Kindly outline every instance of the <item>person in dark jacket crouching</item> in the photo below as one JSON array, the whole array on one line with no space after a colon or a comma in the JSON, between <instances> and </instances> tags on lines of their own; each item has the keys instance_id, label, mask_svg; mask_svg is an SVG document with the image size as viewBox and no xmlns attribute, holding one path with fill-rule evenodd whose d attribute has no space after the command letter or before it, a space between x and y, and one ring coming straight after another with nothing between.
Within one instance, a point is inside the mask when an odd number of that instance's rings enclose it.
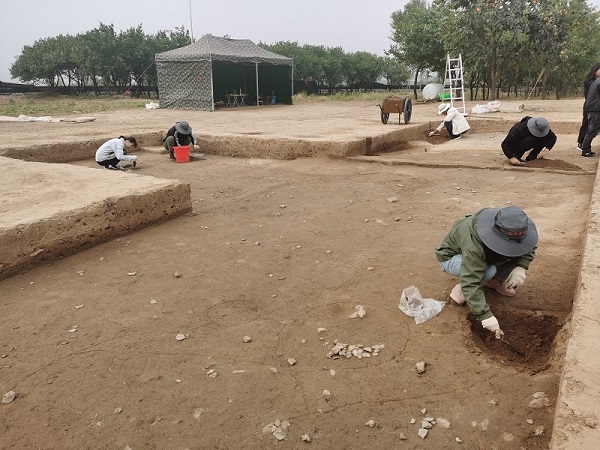
<instances>
[{"instance_id":1,"label":"person in dark jacket crouching","mask_svg":"<svg viewBox=\"0 0 600 450\"><path fill-rule=\"evenodd\" d=\"M551 130L548 121L542 117L534 117L526 116L513 126L504 140L501 145L504 154L509 159L511 164L518 166L524 164L522 158L526 152L531 152L526 156L526 161L530 161L544 158L553 147L557 140L555 133Z\"/></svg>"},{"instance_id":2,"label":"person in dark jacket crouching","mask_svg":"<svg viewBox=\"0 0 600 450\"><path fill-rule=\"evenodd\" d=\"M194 150L198 150L199 149L197 138L192 133L192 128L187 121L179 121L167 131L167 133L163 143L164 148L168 150L171 160L175 160L174 149L175 146L193 146Z\"/></svg>"}]
</instances>

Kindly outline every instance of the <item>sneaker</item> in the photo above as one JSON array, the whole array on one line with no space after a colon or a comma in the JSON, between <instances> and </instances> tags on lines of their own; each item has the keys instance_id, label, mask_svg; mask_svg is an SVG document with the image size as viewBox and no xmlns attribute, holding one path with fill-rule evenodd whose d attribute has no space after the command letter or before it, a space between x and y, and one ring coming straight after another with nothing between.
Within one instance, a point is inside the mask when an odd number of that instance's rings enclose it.
<instances>
[{"instance_id":1,"label":"sneaker","mask_svg":"<svg viewBox=\"0 0 600 450\"><path fill-rule=\"evenodd\" d=\"M581 145L583 144L579 143L577 145L577 150L582 151L583 151Z\"/></svg>"},{"instance_id":2,"label":"sneaker","mask_svg":"<svg viewBox=\"0 0 600 450\"><path fill-rule=\"evenodd\" d=\"M174 153L175 152L170 152L169 154L170 160L174 160L176 159Z\"/></svg>"},{"instance_id":3,"label":"sneaker","mask_svg":"<svg viewBox=\"0 0 600 450\"><path fill-rule=\"evenodd\" d=\"M120 170L120 168L117 164L117 166L109 165L105 167L110 170Z\"/></svg>"},{"instance_id":4,"label":"sneaker","mask_svg":"<svg viewBox=\"0 0 600 450\"><path fill-rule=\"evenodd\" d=\"M587 152L584 152L580 155L583 157L595 157L596 155L596 153L591 151Z\"/></svg>"},{"instance_id":5,"label":"sneaker","mask_svg":"<svg viewBox=\"0 0 600 450\"><path fill-rule=\"evenodd\" d=\"M450 298L455 301L458 305L460 305L464 304L466 300L462 291L461 285L457 284L452 290L450 294Z\"/></svg>"},{"instance_id":6,"label":"sneaker","mask_svg":"<svg viewBox=\"0 0 600 450\"><path fill-rule=\"evenodd\" d=\"M502 281L497 278L493 278L483 284L487 287L496 290L500 295L507 296L511 297L516 295L515 289L511 288L506 288L503 281Z\"/></svg>"},{"instance_id":7,"label":"sneaker","mask_svg":"<svg viewBox=\"0 0 600 450\"><path fill-rule=\"evenodd\" d=\"M459 135L453 138L450 139L454 140L461 139L462 137L463 136Z\"/></svg>"}]
</instances>

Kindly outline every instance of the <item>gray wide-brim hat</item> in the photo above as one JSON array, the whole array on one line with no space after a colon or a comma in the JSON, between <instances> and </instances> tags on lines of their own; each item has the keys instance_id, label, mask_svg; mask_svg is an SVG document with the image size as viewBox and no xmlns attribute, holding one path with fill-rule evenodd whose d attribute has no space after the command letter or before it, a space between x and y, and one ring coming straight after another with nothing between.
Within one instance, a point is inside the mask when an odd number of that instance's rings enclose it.
<instances>
[{"instance_id":1,"label":"gray wide-brim hat","mask_svg":"<svg viewBox=\"0 0 600 450\"><path fill-rule=\"evenodd\" d=\"M192 133L192 129L188 122L186 121L181 121L177 123L176 123L175 127L178 132L182 134L190 134Z\"/></svg>"},{"instance_id":2,"label":"gray wide-brim hat","mask_svg":"<svg viewBox=\"0 0 600 450\"><path fill-rule=\"evenodd\" d=\"M534 118L530 118L527 122L527 126L530 132L536 137L542 137L546 136L549 132L550 128L548 121L543 117L538 117Z\"/></svg>"},{"instance_id":3,"label":"gray wide-brim hat","mask_svg":"<svg viewBox=\"0 0 600 450\"><path fill-rule=\"evenodd\" d=\"M484 245L493 251L501 255L509 257L518 257L527 254L537 245L538 239L538 235L536 227L534 223L526 214L523 210L515 206L511 206L503 208L488 208L483 210L478 217L477 226L477 232Z\"/></svg>"}]
</instances>

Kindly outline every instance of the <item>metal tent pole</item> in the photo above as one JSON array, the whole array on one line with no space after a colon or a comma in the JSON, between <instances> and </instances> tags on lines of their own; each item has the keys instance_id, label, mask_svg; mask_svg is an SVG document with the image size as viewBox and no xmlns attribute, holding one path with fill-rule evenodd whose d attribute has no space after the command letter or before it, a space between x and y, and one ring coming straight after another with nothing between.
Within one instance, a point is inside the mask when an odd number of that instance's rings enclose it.
<instances>
[{"instance_id":1,"label":"metal tent pole","mask_svg":"<svg viewBox=\"0 0 600 450\"><path fill-rule=\"evenodd\" d=\"M258 62L255 63L256 70L255 68L256 78L256 104L258 108L260 106L259 99L259 87L258 68Z\"/></svg>"},{"instance_id":2,"label":"metal tent pole","mask_svg":"<svg viewBox=\"0 0 600 450\"><path fill-rule=\"evenodd\" d=\"M192 45L194 43L193 32L193 26L192 15L192 11L191 0L189 0L189 6L190 24L190 36Z\"/></svg>"},{"instance_id":3,"label":"metal tent pole","mask_svg":"<svg viewBox=\"0 0 600 450\"><path fill-rule=\"evenodd\" d=\"M213 70L212 53L209 58L210 68L210 74L211 94L211 101L212 107L211 111L215 111L214 100L214 84L213 80L214 80L213 74Z\"/></svg>"}]
</instances>

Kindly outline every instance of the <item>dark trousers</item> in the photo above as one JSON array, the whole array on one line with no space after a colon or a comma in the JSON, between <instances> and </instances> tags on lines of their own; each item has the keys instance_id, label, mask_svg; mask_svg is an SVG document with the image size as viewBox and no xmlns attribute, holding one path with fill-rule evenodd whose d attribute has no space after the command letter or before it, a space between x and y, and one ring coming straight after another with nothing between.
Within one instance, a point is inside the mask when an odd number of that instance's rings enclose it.
<instances>
[{"instance_id":1,"label":"dark trousers","mask_svg":"<svg viewBox=\"0 0 600 450\"><path fill-rule=\"evenodd\" d=\"M449 122L444 122L445 127L451 139L454 139L461 135L457 135L453 134L453 125L451 121L447 121Z\"/></svg>"},{"instance_id":2,"label":"dark trousers","mask_svg":"<svg viewBox=\"0 0 600 450\"><path fill-rule=\"evenodd\" d=\"M588 129L583 140L582 145L582 153L587 153L591 152L591 143L594 138L600 133L600 112L589 112L588 115Z\"/></svg>"},{"instance_id":3,"label":"dark trousers","mask_svg":"<svg viewBox=\"0 0 600 450\"><path fill-rule=\"evenodd\" d=\"M588 129L589 124L588 120L587 113L584 108L584 110L583 117L581 126L578 134L577 143L581 146L585 137L585 135Z\"/></svg>"},{"instance_id":4,"label":"dark trousers","mask_svg":"<svg viewBox=\"0 0 600 450\"><path fill-rule=\"evenodd\" d=\"M97 161L97 164L102 165L100 166L106 167L111 166L109 165L115 166L119 164L119 159L115 157L115 158L109 160L101 161Z\"/></svg>"},{"instance_id":5,"label":"dark trousers","mask_svg":"<svg viewBox=\"0 0 600 450\"><path fill-rule=\"evenodd\" d=\"M525 160L530 161L536 159L541 150L545 147L544 140L538 140L533 136L529 136L522 139L516 143L512 144L511 145L512 154L507 150L503 148L503 151L506 157L509 158L514 157L520 160L526 152L531 151Z\"/></svg>"},{"instance_id":6,"label":"dark trousers","mask_svg":"<svg viewBox=\"0 0 600 450\"><path fill-rule=\"evenodd\" d=\"M498 265L496 265L497 271L494 277L497 278L502 281L505 281L508 277L512 271L517 265L516 260L512 259L508 261Z\"/></svg>"}]
</instances>

